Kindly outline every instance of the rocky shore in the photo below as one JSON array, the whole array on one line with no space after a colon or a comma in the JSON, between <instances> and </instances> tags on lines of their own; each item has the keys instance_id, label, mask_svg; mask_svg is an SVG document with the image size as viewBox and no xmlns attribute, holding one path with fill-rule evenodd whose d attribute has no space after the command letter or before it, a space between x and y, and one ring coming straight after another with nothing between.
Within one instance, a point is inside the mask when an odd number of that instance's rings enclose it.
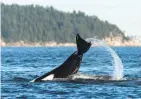
<instances>
[{"instance_id":1,"label":"rocky shore","mask_svg":"<svg viewBox=\"0 0 141 99\"><path fill-rule=\"evenodd\" d=\"M0 46L5 47L23 47L21 46L28 47L43 47L41 46L53 47L66 46L74 46L77 44L73 43L63 43L51 42L47 42L41 43L43 42L31 43L27 43L23 41L15 42L10 43L6 43L3 41L1 41L0 44Z\"/></svg>"},{"instance_id":2,"label":"rocky shore","mask_svg":"<svg viewBox=\"0 0 141 99\"><path fill-rule=\"evenodd\" d=\"M128 40L123 40L123 38L121 37L116 37L112 38L105 38L104 40L108 45L113 46L141 46L141 39L131 38Z\"/></svg>"},{"instance_id":3,"label":"rocky shore","mask_svg":"<svg viewBox=\"0 0 141 99\"><path fill-rule=\"evenodd\" d=\"M74 43L63 43L51 42L47 42L41 43L43 42L31 43L27 43L23 41L16 42L10 43L6 43L2 40L0 40L0 46L5 47L9 47L7 46L12 47L18 47L22 46L27 47L39 47L43 46L52 47L67 46L76 46L76 44ZM123 41L120 37L115 37L117 38L105 38L104 41L110 46L141 46L141 41L140 40L132 39L127 41Z\"/></svg>"}]
</instances>

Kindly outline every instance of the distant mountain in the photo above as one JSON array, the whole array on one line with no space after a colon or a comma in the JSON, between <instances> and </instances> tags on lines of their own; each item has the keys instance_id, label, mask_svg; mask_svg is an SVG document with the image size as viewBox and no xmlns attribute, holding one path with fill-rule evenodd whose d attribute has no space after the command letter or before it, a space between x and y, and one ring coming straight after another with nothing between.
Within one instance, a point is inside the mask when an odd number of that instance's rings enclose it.
<instances>
[{"instance_id":1,"label":"distant mountain","mask_svg":"<svg viewBox=\"0 0 141 99\"><path fill-rule=\"evenodd\" d=\"M59 43L62 42L62 43L67 42L75 42L75 38L73 34L80 33L80 35L84 38L88 38L96 36L97 37L102 39L103 38L113 36L120 36L124 37L124 33L115 25L110 23L107 21L101 21L98 17L85 15L85 13L78 11L80 12L73 11L73 13L69 13L63 12L57 10L52 7L44 7L36 5L20 5L14 4L10 5L6 5L2 3L1 6L1 26L2 32L1 30L2 35L2 39L6 42L16 42L20 41L31 42L43 42L54 41Z\"/></svg>"}]
</instances>

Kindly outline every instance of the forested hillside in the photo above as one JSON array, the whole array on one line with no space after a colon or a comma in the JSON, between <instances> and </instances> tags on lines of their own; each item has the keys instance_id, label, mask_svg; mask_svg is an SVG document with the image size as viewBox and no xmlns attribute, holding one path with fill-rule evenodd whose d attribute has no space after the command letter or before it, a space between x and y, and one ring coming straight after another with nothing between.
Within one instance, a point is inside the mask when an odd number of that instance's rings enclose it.
<instances>
[{"instance_id":1,"label":"forested hillside","mask_svg":"<svg viewBox=\"0 0 141 99\"><path fill-rule=\"evenodd\" d=\"M72 34L80 33L80 35L84 38L94 37L95 36L99 38L103 38L111 36L124 36L123 32L115 25L110 23L107 22L109 21L102 21L98 18L95 16L89 16L82 12L79 12L73 11L73 13L69 13L63 12L57 10L52 7L44 7L36 5L15 5L17 4L9 5L1 4L1 27L2 39L6 42L17 42L23 40L21 41L30 42L46 42L50 41L63 42L61 43L68 42L75 42L75 36Z\"/></svg>"}]
</instances>

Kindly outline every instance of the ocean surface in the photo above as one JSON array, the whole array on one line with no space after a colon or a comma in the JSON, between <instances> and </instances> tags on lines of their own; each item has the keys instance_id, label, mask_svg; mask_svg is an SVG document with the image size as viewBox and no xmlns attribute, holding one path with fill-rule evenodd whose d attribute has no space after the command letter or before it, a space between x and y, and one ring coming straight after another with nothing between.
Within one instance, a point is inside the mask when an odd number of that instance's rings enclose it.
<instances>
[{"instance_id":1,"label":"ocean surface","mask_svg":"<svg viewBox=\"0 0 141 99\"><path fill-rule=\"evenodd\" d=\"M62 64L76 49L75 47L2 47L1 52L1 98L4 99L55 99L59 98L64 99L141 99L141 47L113 47L113 48L121 59L123 63L124 67L124 80L115 81L85 82L63 82L55 81L41 82L31 83L30 81L37 77L42 75ZM104 47L93 47L83 56L83 60L80 67L79 72L83 74L91 75L110 76L113 74L114 67L112 63L113 60L109 52L105 51Z\"/></svg>"}]
</instances>

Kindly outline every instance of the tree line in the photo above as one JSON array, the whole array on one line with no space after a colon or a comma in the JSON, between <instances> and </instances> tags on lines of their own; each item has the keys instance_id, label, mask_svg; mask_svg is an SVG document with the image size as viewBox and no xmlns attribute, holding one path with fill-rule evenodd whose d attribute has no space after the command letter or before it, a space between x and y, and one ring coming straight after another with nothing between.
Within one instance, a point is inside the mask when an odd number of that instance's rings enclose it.
<instances>
[{"instance_id":1,"label":"tree line","mask_svg":"<svg viewBox=\"0 0 141 99\"><path fill-rule=\"evenodd\" d=\"M72 13L59 11L52 7L44 7L37 5L18 5L16 4L8 5L1 3L1 33L2 39L6 42L17 42L23 40L21 41L30 42L42 42L55 41L59 43L62 42L62 43L67 42L75 42L75 38L74 34L78 33L84 38L96 37L102 39L106 37L115 36L123 36L124 38L124 33L115 25L110 23L107 21L103 21L98 18L99 17L93 16L89 16L84 13L85 12L77 11L79 12L73 11Z\"/></svg>"}]
</instances>

